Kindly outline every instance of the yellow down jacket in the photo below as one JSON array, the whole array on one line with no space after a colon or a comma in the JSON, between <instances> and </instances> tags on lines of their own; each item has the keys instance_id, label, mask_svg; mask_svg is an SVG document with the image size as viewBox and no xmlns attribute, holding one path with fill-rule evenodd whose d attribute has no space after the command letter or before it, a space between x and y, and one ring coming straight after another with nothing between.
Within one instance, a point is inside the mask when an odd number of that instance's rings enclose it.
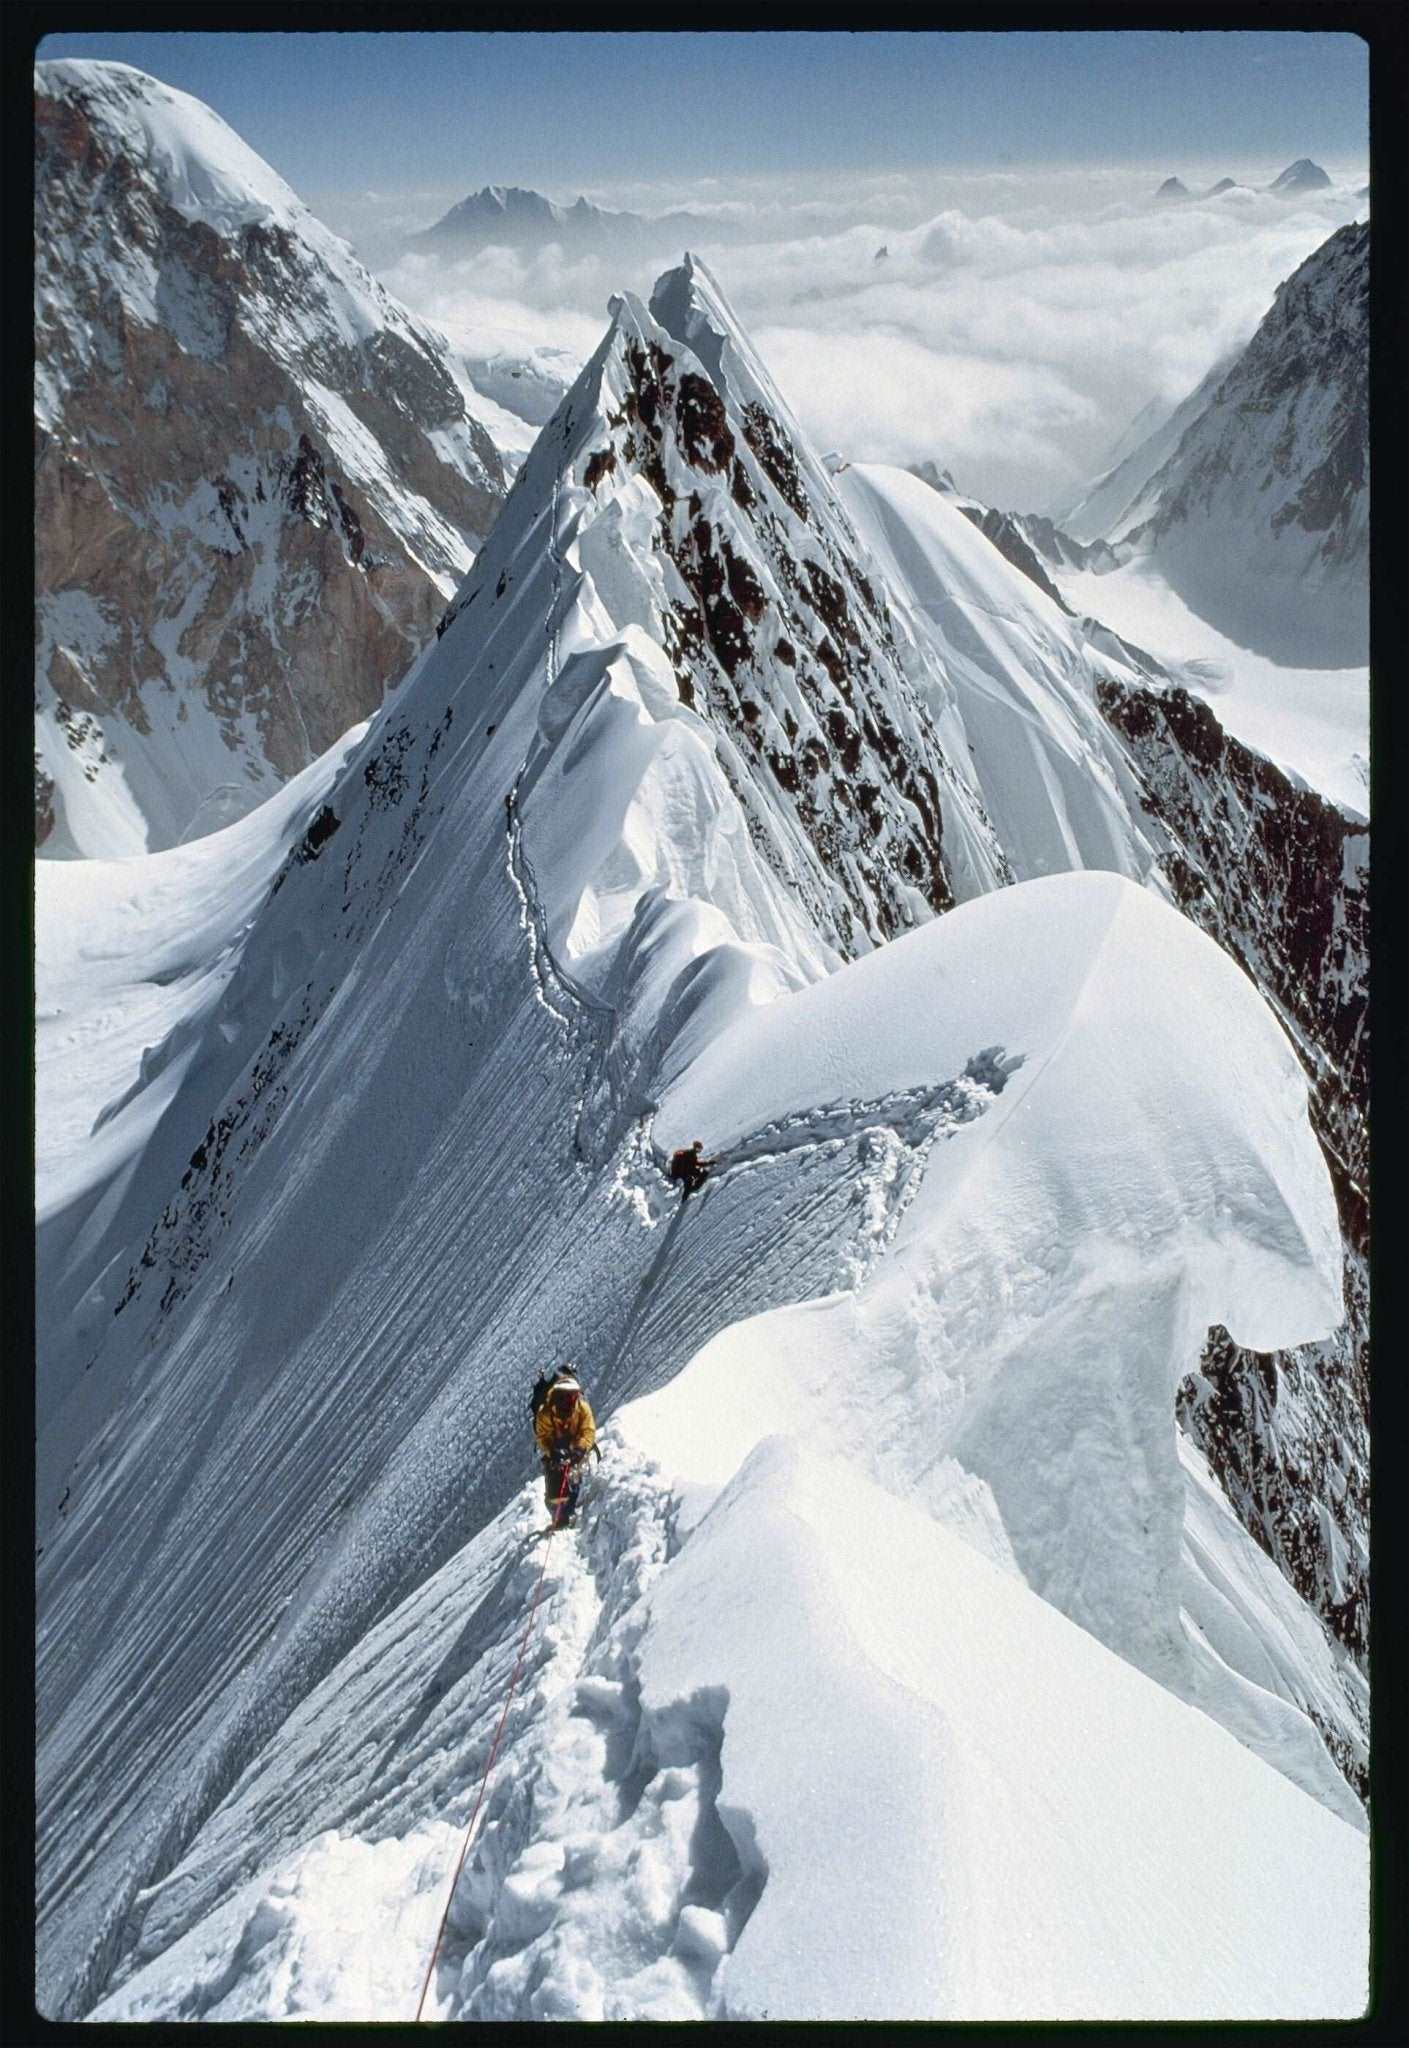
<instances>
[{"instance_id":1,"label":"yellow down jacket","mask_svg":"<svg viewBox=\"0 0 1409 2048\"><path fill-rule=\"evenodd\" d=\"M544 1400L535 1418L534 1433L541 1452L545 1458L563 1448L583 1456L594 1447L595 1439L595 1420L586 1396L580 1396L566 1420L560 1422L554 1414L551 1398Z\"/></svg>"}]
</instances>

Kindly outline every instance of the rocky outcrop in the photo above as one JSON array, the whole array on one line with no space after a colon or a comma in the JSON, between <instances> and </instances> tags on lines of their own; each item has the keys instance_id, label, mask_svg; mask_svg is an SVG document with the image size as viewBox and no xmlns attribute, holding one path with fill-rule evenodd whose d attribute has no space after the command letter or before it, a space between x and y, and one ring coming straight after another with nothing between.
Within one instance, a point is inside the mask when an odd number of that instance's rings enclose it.
<instances>
[{"instance_id":1,"label":"rocky outcrop","mask_svg":"<svg viewBox=\"0 0 1409 2048\"><path fill-rule=\"evenodd\" d=\"M413 659L495 515L506 486L497 450L469 411L447 344L395 306L349 254L204 108L121 66L59 63L36 71L36 687L40 773L36 834L46 851L127 852L169 844L240 814L368 714ZM73 774L76 719L88 718L99 742Z\"/></svg>"}]
</instances>

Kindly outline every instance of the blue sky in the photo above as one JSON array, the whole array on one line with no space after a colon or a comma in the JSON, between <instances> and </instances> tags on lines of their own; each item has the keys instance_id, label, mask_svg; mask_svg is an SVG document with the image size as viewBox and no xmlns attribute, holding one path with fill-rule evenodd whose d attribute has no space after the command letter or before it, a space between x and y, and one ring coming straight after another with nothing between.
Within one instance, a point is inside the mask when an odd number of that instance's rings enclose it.
<instances>
[{"instance_id":1,"label":"blue sky","mask_svg":"<svg viewBox=\"0 0 1409 2048\"><path fill-rule=\"evenodd\" d=\"M1351 34L1060 31L1004 34L378 34L146 33L46 36L38 55L106 57L131 63L208 102L307 198L325 190L521 182L560 193L617 176L663 176L1121 162L1188 164L1364 156L1367 144L1367 51Z\"/></svg>"}]
</instances>

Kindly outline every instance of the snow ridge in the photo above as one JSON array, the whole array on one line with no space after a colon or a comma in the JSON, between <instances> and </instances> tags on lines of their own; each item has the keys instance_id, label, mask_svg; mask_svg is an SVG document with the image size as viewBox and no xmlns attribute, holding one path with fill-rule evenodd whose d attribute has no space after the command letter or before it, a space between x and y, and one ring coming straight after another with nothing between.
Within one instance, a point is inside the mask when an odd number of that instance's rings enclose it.
<instances>
[{"instance_id":1,"label":"snow ridge","mask_svg":"<svg viewBox=\"0 0 1409 2048\"><path fill-rule=\"evenodd\" d=\"M1080 833L1056 760L1081 725L1087 646L951 506L954 593L893 597L879 553L791 425L712 281L693 264L629 301L529 457L437 640L270 863L269 891L140 1154L40 1237L43 1327L58 1350L39 1445L40 1994L52 2012L387 2017L411 2010L506 1674L535 1518L523 1395L543 1362L578 1359L608 1431L595 1523L554 1555L554 1591L434 1990L447 2016L806 2017L1110 2013L1121 1995L1149 2016L1353 2010L1365 1857L1353 1802L1296 1694L1315 1617L1247 1560L1251 1538L1201 1505L1196 1556L1171 1403L1214 1318L1258 1346L1324 1336L1341 1316L1335 1206L1293 1051L1243 973L1167 904L1115 873L1039 874L1017 885L986 808L1002 779L970 763L959 694L990 688L1037 746L1046 813ZM1120 1739L1081 1748L1067 1803L1050 1801L1050 1742L1024 1704L1034 1629L1060 1677L1062 1730L1104 1715ZM1162 1940L1196 1868L1237 1934L1181 1975ZM719 1166L683 1205L662 1172L671 1146L699 1135ZM1019 1880L1047 1982L1021 1967L996 1904ZM815 1856L818 1771L834 1798L839 1856ZM1102 1959L1135 1954L1152 1967L1117 1986ZM861 1470L834 1469L819 1414ZM1042 654L1021 702L1015 646ZM331 1922L330 1898L351 1899L353 1943ZM1209 1850L1226 1810L1255 1817Z\"/></svg>"}]
</instances>

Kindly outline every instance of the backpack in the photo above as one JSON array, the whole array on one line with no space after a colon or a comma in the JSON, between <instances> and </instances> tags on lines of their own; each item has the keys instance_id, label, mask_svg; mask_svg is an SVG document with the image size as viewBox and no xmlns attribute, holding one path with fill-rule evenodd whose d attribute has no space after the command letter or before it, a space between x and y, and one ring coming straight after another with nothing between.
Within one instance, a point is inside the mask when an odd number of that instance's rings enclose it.
<instances>
[{"instance_id":1,"label":"backpack","mask_svg":"<svg viewBox=\"0 0 1409 2048\"><path fill-rule=\"evenodd\" d=\"M535 1419L553 1384L553 1377L540 1374L536 1380L530 1396L530 1406L531 1416Z\"/></svg>"}]
</instances>

